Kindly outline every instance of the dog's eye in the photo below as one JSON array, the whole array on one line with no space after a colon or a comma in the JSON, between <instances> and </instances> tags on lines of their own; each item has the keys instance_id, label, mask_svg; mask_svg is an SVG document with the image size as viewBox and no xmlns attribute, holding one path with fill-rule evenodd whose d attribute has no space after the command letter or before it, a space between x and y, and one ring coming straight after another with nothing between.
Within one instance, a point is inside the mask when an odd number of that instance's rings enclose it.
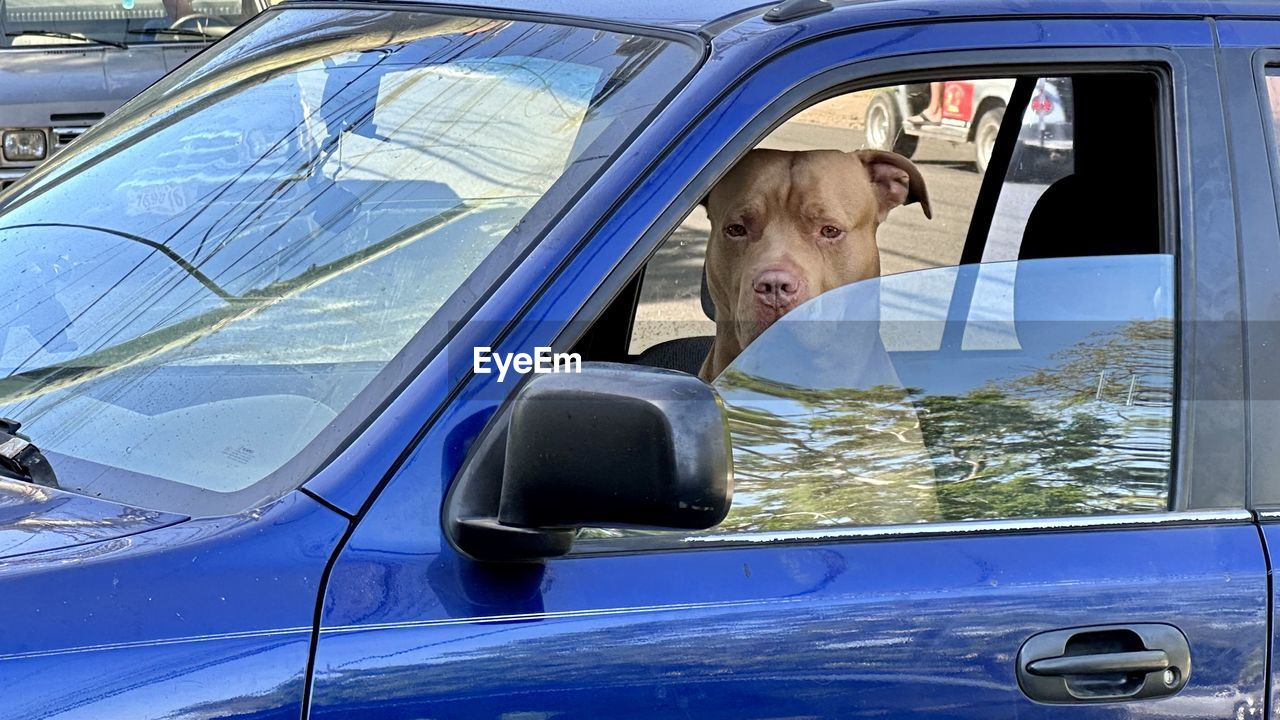
<instances>
[{"instance_id":1,"label":"dog's eye","mask_svg":"<svg viewBox=\"0 0 1280 720\"><path fill-rule=\"evenodd\" d=\"M821 228L821 234L824 238L833 239L839 238L844 233L841 229L832 225L826 225Z\"/></svg>"},{"instance_id":2,"label":"dog's eye","mask_svg":"<svg viewBox=\"0 0 1280 720\"><path fill-rule=\"evenodd\" d=\"M733 237L742 237L747 235L747 229L744 224L737 223L725 225L724 232L726 236Z\"/></svg>"}]
</instances>

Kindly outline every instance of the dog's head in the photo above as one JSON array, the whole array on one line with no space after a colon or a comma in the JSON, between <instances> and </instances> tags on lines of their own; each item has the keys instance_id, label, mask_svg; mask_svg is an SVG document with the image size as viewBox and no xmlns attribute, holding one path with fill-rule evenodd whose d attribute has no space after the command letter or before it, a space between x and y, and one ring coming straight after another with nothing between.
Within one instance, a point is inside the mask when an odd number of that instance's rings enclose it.
<instances>
[{"instance_id":1,"label":"dog's head","mask_svg":"<svg viewBox=\"0 0 1280 720\"><path fill-rule=\"evenodd\" d=\"M926 217L932 217L925 184L916 166L907 159L891 152L864 150L848 153L832 150L801 151L753 150L716 184L705 201L711 227L706 262L708 288L716 309L717 343L733 343L735 355L779 317L805 301L835 287L880 275L880 262L875 231L894 207L919 201Z\"/></svg>"}]
</instances>

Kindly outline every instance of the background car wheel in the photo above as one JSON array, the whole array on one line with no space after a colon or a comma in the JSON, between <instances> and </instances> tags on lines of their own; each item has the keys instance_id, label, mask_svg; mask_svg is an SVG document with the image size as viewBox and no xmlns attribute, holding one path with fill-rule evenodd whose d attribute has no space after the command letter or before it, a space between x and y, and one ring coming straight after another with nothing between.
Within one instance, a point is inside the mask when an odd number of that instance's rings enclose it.
<instances>
[{"instance_id":1,"label":"background car wheel","mask_svg":"<svg viewBox=\"0 0 1280 720\"><path fill-rule=\"evenodd\" d=\"M974 140L975 164L979 173L985 174L1003 119L1005 107L997 107L985 111L977 122L974 133Z\"/></svg>"},{"instance_id":2,"label":"background car wheel","mask_svg":"<svg viewBox=\"0 0 1280 720\"><path fill-rule=\"evenodd\" d=\"M868 147L874 149L895 152L908 158L912 156L918 144L918 138L903 132L901 116L892 96L886 93L882 93L875 96L868 105L864 115L865 140Z\"/></svg>"}]
</instances>

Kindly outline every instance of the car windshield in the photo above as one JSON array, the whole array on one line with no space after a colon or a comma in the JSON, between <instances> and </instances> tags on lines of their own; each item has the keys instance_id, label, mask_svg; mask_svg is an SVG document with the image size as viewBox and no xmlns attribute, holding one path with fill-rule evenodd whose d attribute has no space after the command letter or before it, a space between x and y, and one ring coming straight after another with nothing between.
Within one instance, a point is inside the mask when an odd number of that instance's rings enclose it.
<instances>
[{"instance_id":1,"label":"car windshield","mask_svg":"<svg viewBox=\"0 0 1280 720\"><path fill-rule=\"evenodd\" d=\"M694 64L698 52L682 43L581 27L372 9L290 8L260 15L232 42L197 58L155 85L0 199L0 392L0 417L14 418L49 458L63 487L147 507L203 515L241 510L293 488L318 468L428 355L466 308L605 164Z\"/></svg>"},{"instance_id":2,"label":"car windshield","mask_svg":"<svg viewBox=\"0 0 1280 720\"><path fill-rule=\"evenodd\" d=\"M264 4L264 0L0 0L0 26L3 30L0 47L15 47L72 44L136 44L158 42L210 42L225 35L232 29L257 14Z\"/></svg>"}]
</instances>

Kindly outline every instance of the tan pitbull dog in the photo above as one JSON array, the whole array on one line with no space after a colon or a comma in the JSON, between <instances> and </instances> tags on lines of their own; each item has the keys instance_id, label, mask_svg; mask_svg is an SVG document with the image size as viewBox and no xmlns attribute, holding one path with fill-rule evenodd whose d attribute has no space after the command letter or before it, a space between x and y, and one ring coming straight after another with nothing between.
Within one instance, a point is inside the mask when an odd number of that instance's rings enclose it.
<instances>
[{"instance_id":1,"label":"tan pitbull dog","mask_svg":"<svg viewBox=\"0 0 1280 720\"><path fill-rule=\"evenodd\" d=\"M850 153L832 150L786 151L757 149L751 152L715 185L705 201L711 227L706 259L707 286L716 309L716 337L698 376L709 382L719 375L748 344L779 317L810 298L839 286L880 275L880 260L875 233L891 209L903 204L919 202L926 217L932 217L925 183L914 163L892 152L861 150Z\"/></svg>"}]
</instances>

